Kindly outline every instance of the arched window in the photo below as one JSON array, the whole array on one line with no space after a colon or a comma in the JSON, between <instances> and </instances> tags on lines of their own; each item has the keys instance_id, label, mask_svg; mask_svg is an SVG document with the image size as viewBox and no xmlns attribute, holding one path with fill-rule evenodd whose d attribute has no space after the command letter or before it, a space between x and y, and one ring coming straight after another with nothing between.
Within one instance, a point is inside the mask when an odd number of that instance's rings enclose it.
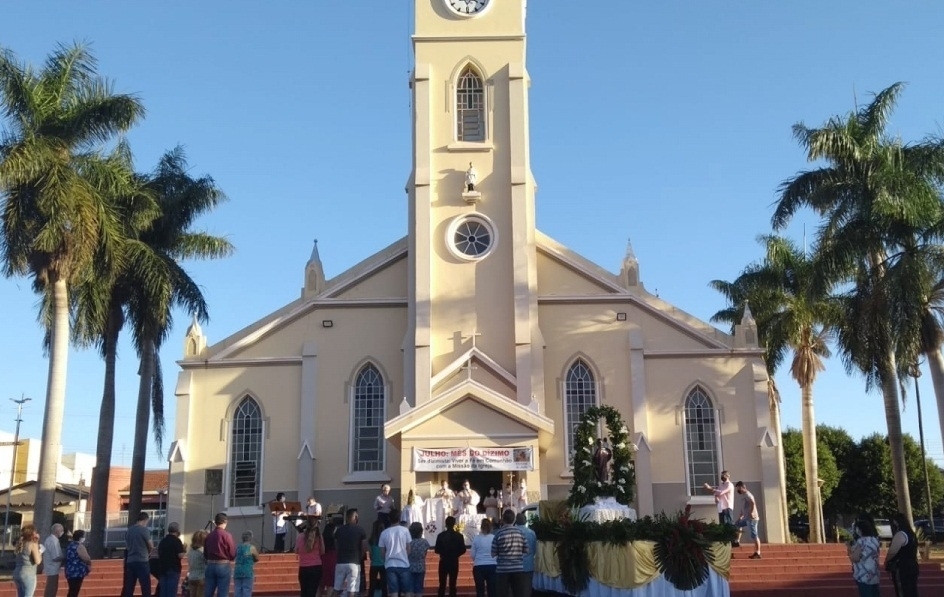
<instances>
[{"instance_id":1,"label":"arched window","mask_svg":"<svg viewBox=\"0 0 944 597\"><path fill-rule=\"evenodd\" d=\"M461 73L457 81L456 92L456 137L458 141L476 142L485 141L485 99L483 79L470 67L466 67Z\"/></svg>"},{"instance_id":2,"label":"arched window","mask_svg":"<svg viewBox=\"0 0 944 597\"><path fill-rule=\"evenodd\" d=\"M597 398L596 383L592 371L582 359L578 359L569 369L564 380L565 408L566 450L568 466L572 466L575 448L574 443L577 428L585 412L597 404Z\"/></svg>"},{"instance_id":3,"label":"arched window","mask_svg":"<svg viewBox=\"0 0 944 597\"><path fill-rule=\"evenodd\" d=\"M687 475L690 495L694 495L704 483L715 484L720 474L718 426L716 420L716 411L706 391L697 385L689 393L685 401L684 414L685 440Z\"/></svg>"},{"instance_id":4,"label":"arched window","mask_svg":"<svg viewBox=\"0 0 944 597\"><path fill-rule=\"evenodd\" d=\"M353 398L353 419L351 459L351 468L352 472L365 471L384 471L384 445L383 428L385 421L385 389L383 377L377 368L372 364L367 364L358 373L355 380Z\"/></svg>"},{"instance_id":5,"label":"arched window","mask_svg":"<svg viewBox=\"0 0 944 597\"><path fill-rule=\"evenodd\" d=\"M261 499L261 481L263 426L261 410L255 400L247 396L240 403L234 412L231 424L228 507L258 506Z\"/></svg>"}]
</instances>

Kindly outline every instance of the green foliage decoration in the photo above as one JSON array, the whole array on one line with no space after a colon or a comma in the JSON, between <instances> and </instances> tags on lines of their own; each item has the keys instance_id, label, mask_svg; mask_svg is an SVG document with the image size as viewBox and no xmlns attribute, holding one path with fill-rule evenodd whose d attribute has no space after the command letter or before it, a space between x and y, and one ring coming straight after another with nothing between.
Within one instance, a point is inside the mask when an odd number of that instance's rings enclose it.
<instances>
[{"instance_id":1,"label":"green foliage decoration","mask_svg":"<svg viewBox=\"0 0 944 597\"><path fill-rule=\"evenodd\" d=\"M595 406L588 409L582 417L575 434L573 461L573 481L568 500L569 506L578 508L593 503L595 497L613 497L618 502L625 505L631 504L634 498L635 474L632 456L636 446L630 442L628 429L624 423L620 411L610 406ZM600 419L605 419L612 452L612 474L608 483L597 481L592 461L597 428Z\"/></svg>"},{"instance_id":2,"label":"green foliage decoration","mask_svg":"<svg viewBox=\"0 0 944 597\"><path fill-rule=\"evenodd\" d=\"M711 555L708 546L712 543L728 543L736 538L736 530L731 526L694 519L687 510L671 515L661 513L655 516L647 516L635 521L626 519L603 522L581 521L576 519L576 511L565 511L555 519L537 519L530 524L539 541L554 542L563 585L571 595L587 589L590 577L587 549L589 542L597 541L609 544L623 544L635 541L655 541L656 564L666 579L681 590L689 590L701 585L707 578Z\"/></svg>"}]
</instances>

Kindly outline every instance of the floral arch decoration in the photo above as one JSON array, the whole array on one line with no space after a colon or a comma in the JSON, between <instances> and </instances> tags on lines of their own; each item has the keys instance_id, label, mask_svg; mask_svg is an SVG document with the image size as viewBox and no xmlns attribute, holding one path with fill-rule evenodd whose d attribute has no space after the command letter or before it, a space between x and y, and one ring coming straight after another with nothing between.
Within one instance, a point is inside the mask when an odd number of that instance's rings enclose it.
<instances>
[{"instance_id":1,"label":"floral arch decoration","mask_svg":"<svg viewBox=\"0 0 944 597\"><path fill-rule=\"evenodd\" d=\"M612 497L621 504L630 505L634 499L635 483L635 475L633 455L637 448L629 439L628 430L619 411L611 406L595 406L588 409L582 417L575 434L573 462L573 483L567 503L572 507L580 507L593 503L596 497ZM608 434L608 438L595 438L600 419L605 420ZM601 462L596 451L600 446L609 451L605 462ZM598 478L598 472L603 469L603 479Z\"/></svg>"}]
</instances>

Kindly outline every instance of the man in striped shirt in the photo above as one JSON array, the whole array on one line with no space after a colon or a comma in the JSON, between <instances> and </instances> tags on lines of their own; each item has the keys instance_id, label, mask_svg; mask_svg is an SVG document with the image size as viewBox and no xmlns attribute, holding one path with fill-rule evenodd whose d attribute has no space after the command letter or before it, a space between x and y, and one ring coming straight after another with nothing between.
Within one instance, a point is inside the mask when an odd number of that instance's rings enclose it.
<instances>
[{"instance_id":1,"label":"man in striped shirt","mask_svg":"<svg viewBox=\"0 0 944 597\"><path fill-rule=\"evenodd\" d=\"M524 556L529 553L526 538L521 529L515 526L515 514L514 510L506 509L502 515L502 527L495 533L491 549L492 556L496 559L497 587L497 597L527 597L530 593L530 575L524 572Z\"/></svg>"}]
</instances>

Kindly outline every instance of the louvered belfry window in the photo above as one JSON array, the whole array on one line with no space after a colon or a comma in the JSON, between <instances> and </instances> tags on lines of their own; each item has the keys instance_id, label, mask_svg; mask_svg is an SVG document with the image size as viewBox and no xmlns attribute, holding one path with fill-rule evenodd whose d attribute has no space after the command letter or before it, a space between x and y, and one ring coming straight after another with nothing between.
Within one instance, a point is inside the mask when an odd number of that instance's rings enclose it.
<instances>
[{"instance_id":1,"label":"louvered belfry window","mask_svg":"<svg viewBox=\"0 0 944 597\"><path fill-rule=\"evenodd\" d=\"M457 141L476 142L485 141L485 97L483 80L471 67L467 67L459 77L457 84L456 100L457 136Z\"/></svg>"}]
</instances>

